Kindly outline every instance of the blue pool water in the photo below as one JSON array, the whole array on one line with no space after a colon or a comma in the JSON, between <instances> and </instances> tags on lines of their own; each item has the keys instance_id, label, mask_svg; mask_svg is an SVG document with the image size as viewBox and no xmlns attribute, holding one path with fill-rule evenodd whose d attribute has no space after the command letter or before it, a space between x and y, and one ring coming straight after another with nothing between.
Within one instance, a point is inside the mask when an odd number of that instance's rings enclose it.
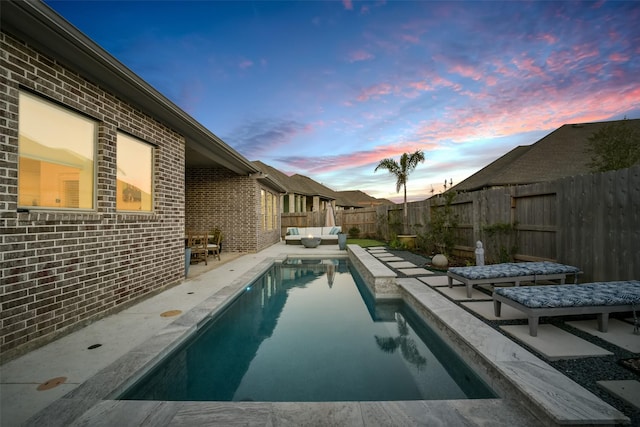
<instances>
[{"instance_id":1,"label":"blue pool water","mask_svg":"<svg viewBox=\"0 0 640 427\"><path fill-rule=\"evenodd\" d=\"M254 283L221 314L210 322L121 396L121 399L148 400L235 401L370 401L490 398L496 396L460 359L449 347L402 302L375 304L368 290L346 259L320 260L295 259L276 264Z\"/></svg>"}]
</instances>

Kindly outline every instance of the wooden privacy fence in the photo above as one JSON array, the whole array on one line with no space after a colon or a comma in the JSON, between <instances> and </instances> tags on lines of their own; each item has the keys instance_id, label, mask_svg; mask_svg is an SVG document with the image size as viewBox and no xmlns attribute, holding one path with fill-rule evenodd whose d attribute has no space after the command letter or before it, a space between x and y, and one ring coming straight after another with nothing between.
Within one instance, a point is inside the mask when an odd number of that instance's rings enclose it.
<instances>
[{"instance_id":1,"label":"wooden privacy fence","mask_svg":"<svg viewBox=\"0 0 640 427\"><path fill-rule=\"evenodd\" d=\"M575 176L544 183L496 188L458 194L451 203L451 216L455 217L454 240L454 253L474 258L475 242L481 240L484 244L487 258L498 261L501 248L509 252L515 248L515 260L551 260L580 267L584 273L580 281L602 281L640 279L640 165L631 168L609 172ZM358 227L363 237L370 236L389 241L393 235L402 232L403 205L388 205L379 207L336 212L336 221L346 233L351 227ZM409 232L427 237L434 213L445 208L445 197L437 196L430 199L408 204ZM324 212L282 214L283 236L287 226L324 225ZM502 230L502 234L489 231Z\"/></svg>"},{"instance_id":2,"label":"wooden privacy fence","mask_svg":"<svg viewBox=\"0 0 640 427\"><path fill-rule=\"evenodd\" d=\"M554 181L528 185L505 187L460 194L452 202L452 211L457 217L456 239L457 249L473 257L476 240L482 240L489 257L497 259L496 247L502 245L487 231L501 225L513 227L512 236L516 260L552 260L580 267L584 273L580 281L602 281L640 279L640 164L631 168L608 172L573 176ZM426 202L430 204L429 215L436 209L444 209L444 197L437 197ZM409 216L416 219L420 215L425 216L424 207L418 204L415 215L411 215L412 206L409 207Z\"/></svg>"},{"instance_id":3,"label":"wooden privacy fence","mask_svg":"<svg viewBox=\"0 0 640 427\"><path fill-rule=\"evenodd\" d=\"M353 227L360 229L360 236L364 237L368 236L375 237L380 235L377 229L377 213L375 209L366 208L368 209L346 210L335 210L336 225L341 226L343 232L346 233ZM325 226L326 216L326 211L317 211L313 212L281 213L281 235L284 236L288 227L318 227Z\"/></svg>"}]
</instances>

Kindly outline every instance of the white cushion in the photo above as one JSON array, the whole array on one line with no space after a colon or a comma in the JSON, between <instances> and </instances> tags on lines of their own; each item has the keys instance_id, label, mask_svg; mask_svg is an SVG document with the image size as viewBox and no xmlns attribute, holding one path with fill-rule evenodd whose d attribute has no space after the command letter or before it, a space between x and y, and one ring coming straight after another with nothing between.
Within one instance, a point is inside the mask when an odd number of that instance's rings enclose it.
<instances>
[{"instance_id":1,"label":"white cushion","mask_svg":"<svg viewBox=\"0 0 640 427\"><path fill-rule=\"evenodd\" d=\"M339 226L333 226L329 227L323 227L322 235L331 235L331 231L335 228L337 231L333 234L337 235L341 230L341 227Z\"/></svg>"},{"instance_id":2,"label":"white cushion","mask_svg":"<svg viewBox=\"0 0 640 427\"><path fill-rule=\"evenodd\" d=\"M285 235L285 240L299 240L304 237L308 237L310 234L314 237L322 237L323 240L338 240L338 234L330 234L331 230L335 227L341 233L341 226L336 226L334 227L287 227L287 231L289 234ZM296 228L299 234L293 236L290 232L290 230Z\"/></svg>"},{"instance_id":3,"label":"white cushion","mask_svg":"<svg viewBox=\"0 0 640 427\"><path fill-rule=\"evenodd\" d=\"M322 234L322 227L308 227L304 228L299 228L300 235L303 237L307 237L310 235L314 237L320 237Z\"/></svg>"}]
</instances>

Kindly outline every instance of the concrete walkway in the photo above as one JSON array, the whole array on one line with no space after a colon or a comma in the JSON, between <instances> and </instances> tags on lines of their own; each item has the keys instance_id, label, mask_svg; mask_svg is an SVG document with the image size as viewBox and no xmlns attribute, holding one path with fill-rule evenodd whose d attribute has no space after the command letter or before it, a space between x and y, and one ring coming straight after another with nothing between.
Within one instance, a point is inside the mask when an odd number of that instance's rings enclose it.
<instances>
[{"instance_id":1,"label":"concrete walkway","mask_svg":"<svg viewBox=\"0 0 640 427\"><path fill-rule=\"evenodd\" d=\"M18 426L56 400L73 390L106 367L132 350L189 311L240 277L265 259L277 257L283 254L302 254L318 256L336 254L345 256L345 251L339 251L337 245L325 245L312 250L295 245L276 244L256 254L245 254L222 252L220 261L209 259L207 267L202 263L191 265L187 279L182 283L122 311L95 322L84 328L0 366L0 423L2 427Z\"/></svg>"},{"instance_id":2,"label":"concrete walkway","mask_svg":"<svg viewBox=\"0 0 640 427\"><path fill-rule=\"evenodd\" d=\"M300 246L277 244L257 254L222 253L222 261L210 261L208 265L191 265L188 277L183 283L10 362L0 367L0 423L3 427L20 425L30 418L29 425L225 425L234 424L297 425L325 425L329 422L335 425L421 425L428 420L444 425L512 425L516 422L523 427L539 423L530 414L506 399L492 399L465 401L365 402L325 402L311 403L265 402L143 402L108 400L103 396L113 384L124 381L144 363L161 356L167 349L167 342L173 342L194 328L214 306L219 306L239 284L246 283L267 260L288 255L329 256L346 256L332 244L308 250ZM431 304L433 312L442 312L447 323L466 330L466 340L473 341L489 333L504 341L504 337L491 331L489 327L470 318L460 321L466 315L453 307L443 309L448 303L437 296L447 278L397 260L384 260L379 250L377 258L384 262L400 262L395 267L409 278L399 280L425 307ZM511 344L501 343L490 348L488 358L496 357L497 366L505 364L502 353ZM484 312L486 303L480 298L468 302ZM632 390L627 384L607 384L609 388L620 387ZM507 358L509 371L517 372L512 361ZM521 349L507 351L510 359ZM525 383L530 384L534 379L528 378ZM558 405L560 412L568 410ZM547 393L541 388L541 396Z\"/></svg>"}]
</instances>

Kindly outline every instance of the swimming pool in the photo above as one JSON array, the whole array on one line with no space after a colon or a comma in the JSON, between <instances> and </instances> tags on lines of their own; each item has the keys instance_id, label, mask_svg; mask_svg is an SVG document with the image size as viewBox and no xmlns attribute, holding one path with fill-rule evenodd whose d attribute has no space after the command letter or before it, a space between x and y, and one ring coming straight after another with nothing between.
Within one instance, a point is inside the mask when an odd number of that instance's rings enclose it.
<instances>
[{"instance_id":1,"label":"swimming pool","mask_svg":"<svg viewBox=\"0 0 640 427\"><path fill-rule=\"evenodd\" d=\"M290 259L275 264L258 279L249 285L237 299L123 394L120 400L262 401L315 402L336 401L434 400L496 397L495 393L463 363L461 359L401 301L376 304L355 270L351 268L347 259Z\"/></svg>"}]
</instances>

